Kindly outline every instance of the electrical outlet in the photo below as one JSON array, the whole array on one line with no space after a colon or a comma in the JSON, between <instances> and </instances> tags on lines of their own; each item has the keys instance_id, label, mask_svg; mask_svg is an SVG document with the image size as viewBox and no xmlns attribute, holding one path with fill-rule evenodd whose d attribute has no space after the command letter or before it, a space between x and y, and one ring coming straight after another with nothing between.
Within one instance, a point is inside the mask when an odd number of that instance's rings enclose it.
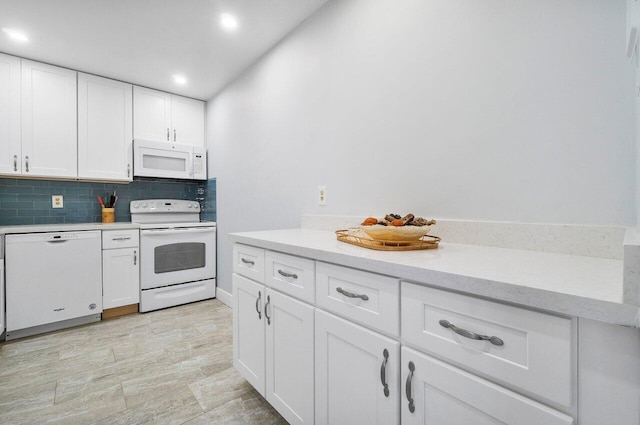
<instances>
[{"instance_id":1,"label":"electrical outlet","mask_svg":"<svg viewBox=\"0 0 640 425\"><path fill-rule=\"evenodd\" d=\"M326 186L319 186L318 189L318 205L326 205L326 190L327 190Z\"/></svg>"},{"instance_id":2,"label":"electrical outlet","mask_svg":"<svg viewBox=\"0 0 640 425\"><path fill-rule=\"evenodd\" d=\"M52 195L52 208L63 208L63 195Z\"/></svg>"}]
</instances>

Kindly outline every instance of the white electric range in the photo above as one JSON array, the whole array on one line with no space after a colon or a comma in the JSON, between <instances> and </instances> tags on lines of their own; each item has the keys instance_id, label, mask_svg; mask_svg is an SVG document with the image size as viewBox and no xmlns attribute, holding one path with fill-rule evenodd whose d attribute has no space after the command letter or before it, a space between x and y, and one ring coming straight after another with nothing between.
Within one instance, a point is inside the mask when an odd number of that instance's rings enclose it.
<instances>
[{"instance_id":1,"label":"white electric range","mask_svg":"<svg viewBox=\"0 0 640 425\"><path fill-rule=\"evenodd\" d=\"M194 201L163 199L132 200L130 204L131 221L140 224L140 248L141 256L140 289L140 313L216 297L216 222L200 221L200 204Z\"/></svg>"}]
</instances>

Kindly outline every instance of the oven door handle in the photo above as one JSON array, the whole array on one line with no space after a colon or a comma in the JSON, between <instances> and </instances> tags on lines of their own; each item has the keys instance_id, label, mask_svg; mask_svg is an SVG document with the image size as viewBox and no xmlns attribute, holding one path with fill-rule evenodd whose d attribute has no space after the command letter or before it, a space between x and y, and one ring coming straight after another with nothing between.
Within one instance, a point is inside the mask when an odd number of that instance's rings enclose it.
<instances>
[{"instance_id":1,"label":"oven door handle","mask_svg":"<svg viewBox=\"0 0 640 425\"><path fill-rule=\"evenodd\" d=\"M183 235L189 233L191 234L196 233L215 233L215 227L200 227L198 228L187 228L177 229L159 230L161 229L153 230L141 230L141 235L150 236L155 236L174 235L178 234Z\"/></svg>"}]
</instances>

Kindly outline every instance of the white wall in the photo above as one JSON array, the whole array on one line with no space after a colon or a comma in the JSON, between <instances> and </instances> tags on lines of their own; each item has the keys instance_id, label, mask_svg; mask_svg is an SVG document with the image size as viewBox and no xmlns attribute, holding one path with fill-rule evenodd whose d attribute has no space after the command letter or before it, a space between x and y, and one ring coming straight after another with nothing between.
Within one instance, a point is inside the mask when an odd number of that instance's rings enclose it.
<instances>
[{"instance_id":1,"label":"white wall","mask_svg":"<svg viewBox=\"0 0 640 425\"><path fill-rule=\"evenodd\" d=\"M635 223L634 71L626 56L626 0L516 0L332 0L322 9L207 105L211 176L217 177L217 209L219 229L219 286L230 292L231 246L226 236L229 232L298 227L300 214L380 215L391 211L432 217L527 222L626 225ZM327 206L316 205L317 185L327 185Z\"/></svg>"},{"instance_id":2,"label":"white wall","mask_svg":"<svg viewBox=\"0 0 640 425\"><path fill-rule=\"evenodd\" d=\"M636 46L635 55L632 59L632 65L635 69L636 92L635 111L634 109L635 117L636 161L636 192L635 196L636 200L636 227L640 227L640 217L637 212L640 211L640 172L639 168L640 164L640 57L640 48ZM627 18L627 31L626 35L628 44L631 37L631 33L633 28L640 32L640 3L636 0L627 0L627 10L626 14Z\"/></svg>"}]
</instances>

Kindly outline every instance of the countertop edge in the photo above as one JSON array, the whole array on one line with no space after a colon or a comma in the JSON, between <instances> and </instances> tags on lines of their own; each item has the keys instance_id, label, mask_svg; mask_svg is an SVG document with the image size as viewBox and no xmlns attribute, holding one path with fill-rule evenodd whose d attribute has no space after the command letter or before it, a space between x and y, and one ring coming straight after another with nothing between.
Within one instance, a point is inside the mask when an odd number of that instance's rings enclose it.
<instances>
[{"instance_id":1,"label":"countertop edge","mask_svg":"<svg viewBox=\"0 0 640 425\"><path fill-rule=\"evenodd\" d=\"M230 241L317 260L382 274L419 284L475 295L481 297L548 311L553 313L591 319L617 325L636 327L640 327L640 310L638 306L608 300L525 286L518 283L490 280L479 277L428 269L424 267L413 267L388 261L368 258L347 253L332 252L309 244L301 245L276 240L261 236L266 234L277 235L279 231L258 232L234 233L229 234ZM287 229L288 233L294 229ZM254 234L260 233L261 237ZM623 282L618 283L622 286Z\"/></svg>"}]
</instances>

